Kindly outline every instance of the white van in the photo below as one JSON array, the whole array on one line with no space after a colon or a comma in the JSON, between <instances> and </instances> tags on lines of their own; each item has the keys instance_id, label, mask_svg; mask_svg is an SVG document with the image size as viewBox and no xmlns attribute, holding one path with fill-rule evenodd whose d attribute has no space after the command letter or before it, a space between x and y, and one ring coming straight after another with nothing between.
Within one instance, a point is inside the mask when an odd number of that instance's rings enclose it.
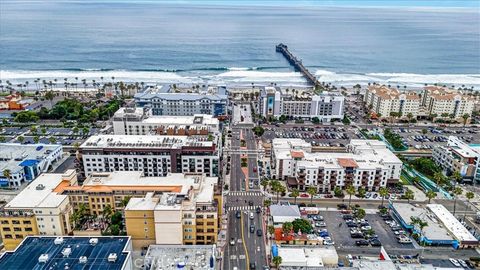
<instances>
[{"instance_id":1,"label":"white van","mask_svg":"<svg viewBox=\"0 0 480 270\"><path fill-rule=\"evenodd\" d=\"M254 215L253 212L251 212L249 213L249 217L252 221L254 219Z\"/></svg>"}]
</instances>

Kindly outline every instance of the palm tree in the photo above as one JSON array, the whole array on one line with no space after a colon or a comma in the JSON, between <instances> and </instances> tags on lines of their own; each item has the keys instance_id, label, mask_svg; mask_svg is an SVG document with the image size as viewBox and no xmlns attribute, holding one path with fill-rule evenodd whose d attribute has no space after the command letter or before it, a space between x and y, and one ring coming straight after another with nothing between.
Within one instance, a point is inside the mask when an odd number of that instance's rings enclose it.
<instances>
[{"instance_id":1,"label":"palm tree","mask_svg":"<svg viewBox=\"0 0 480 270\"><path fill-rule=\"evenodd\" d=\"M427 222L417 217L412 216L410 219L411 219L411 223L410 223L413 227L417 226L419 230L421 235L423 235L423 230L428 224Z\"/></svg>"},{"instance_id":2,"label":"palm tree","mask_svg":"<svg viewBox=\"0 0 480 270\"><path fill-rule=\"evenodd\" d=\"M353 196L356 192L355 187L353 185L349 185L348 187L347 185L346 191L349 196L349 205L348 203L349 209L351 204L351 200L352 194Z\"/></svg>"},{"instance_id":3,"label":"palm tree","mask_svg":"<svg viewBox=\"0 0 480 270\"><path fill-rule=\"evenodd\" d=\"M463 220L465 220L466 212L468 208L468 203L472 202L471 201L471 198L472 200L475 196L476 195L472 192L468 192L466 193L467 203L465 205L465 210Z\"/></svg>"},{"instance_id":4,"label":"palm tree","mask_svg":"<svg viewBox=\"0 0 480 270\"><path fill-rule=\"evenodd\" d=\"M406 196L404 197L408 200L408 204L412 198L413 199L414 199L414 195L413 191L407 188L407 189L404 196Z\"/></svg>"},{"instance_id":5,"label":"palm tree","mask_svg":"<svg viewBox=\"0 0 480 270\"><path fill-rule=\"evenodd\" d=\"M128 205L129 201L131 198L131 196L126 196L121 200L120 205L123 209L124 208Z\"/></svg>"},{"instance_id":6,"label":"palm tree","mask_svg":"<svg viewBox=\"0 0 480 270\"><path fill-rule=\"evenodd\" d=\"M463 116L462 114L463 122L464 127L465 126L467 122L470 117L470 115L468 114L464 114Z\"/></svg>"},{"instance_id":7,"label":"palm tree","mask_svg":"<svg viewBox=\"0 0 480 270\"><path fill-rule=\"evenodd\" d=\"M314 187L308 187L307 190L307 192L310 196L310 204L314 203L313 202L313 196L317 193L317 189Z\"/></svg>"},{"instance_id":8,"label":"palm tree","mask_svg":"<svg viewBox=\"0 0 480 270\"><path fill-rule=\"evenodd\" d=\"M426 195L428 199L428 203L430 204L431 199L435 198L437 195L438 194L434 191L432 190L428 190L430 191L427 191Z\"/></svg>"},{"instance_id":9,"label":"palm tree","mask_svg":"<svg viewBox=\"0 0 480 270\"><path fill-rule=\"evenodd\" d=\"M23 143L25 139L23 136L19 136L18 135L17 140L19 143Z\"/></svg>"},{"instance_id":10,"label":"palm tree","mask_svg":"<svg viewBox=\"0 0 480 270\"><path fill-rule=\"evenodd\" d=\"M39 138L40 140L39 136L34 136L33 139L34 143L37 144L39 143Z\"/></svg>"},{"instance_id":11,"label":"palm tree","mask_svg":"<svg viewBox=\"0 0 480 270\"><path fill-rule=\"evenodd\" d=\"M56 138L52 136L50 137L48 138L50 139L48 139L51 144L55 144L56 142Z\"/></svg>"},{"instance_id":12,"label":"palm tree","mask_svg":"<svg viewBox=\"0 0 480 270\"><path fill-rule=\"evenodd\" d=\"M274 257L273 257L272 261L276 268L278 269L279 266L282 262L282 258L280 256L276 256Z\"/></svg>"},{"instance_id":13,"label":"palm tree","mask_svg":"<svg viewBox=\"0 0 480 270\"><path fill-rule=\"evenodd\" d=\"M456 207L456 203L458 195L460 195L464 192L463 191L460 187L456 187L453 189L454 203L453 214L455 217Z\"/></svg>"},{"instance_id":14,"label":"palm tree","mask_svg":"<svg viewBox=\"0 0 480 270\"><path fill-rule=\"evenodd\" d=\"M264 178L261 182L261 186L263 187L264 191L266 191L266 187L267 188L269 184L269 180L265 179Z\"/></svg>"},{"instance_id":15,"label":"palm tree","mask_svg":"<svg viewBox=\"0 0 480 270\"><path fill-rule=\"evenodd\" d=\"M380 187L379 194L382 197L382 201L381 206L383 206L385 197L389 194L388 189L384 187L382 187L381 189Z\"/></svg>"},{"instance_id":16,"label":"palm tree","mask_svg":"<svg viewBox=\"0 0 480 270\"><path fill-rule=\"evenodd\" d=\"M436 172L433 177L437 185L437 188L439 188L442 183L443 183L445 179L444 175L440 172Z\"/></svg>"},{"instance_id":17,"label":"palm tree","mask_svg":"<svg viewBox=\"0 0 480 270\"><path fill-rule=\"evenodd\" d=\"M294 196L294 204L296 204L296 200L297 198L300 194L299 190L295 188L293 190L292 188L291 195L293 198Z\"/></svg>"},{"instance_id":18,"label":"palm tree","mask_svg":"<svg viewBox=\"0 0 480 270\"><path fill-rule=\"evenodd\" d=\"M3 171L3 175L6 179L7 177L8 184L10 188L11 185L11 181L10 183L11 177L11 170L9 169L4 169Z\"/></svg>"}]
</instances>

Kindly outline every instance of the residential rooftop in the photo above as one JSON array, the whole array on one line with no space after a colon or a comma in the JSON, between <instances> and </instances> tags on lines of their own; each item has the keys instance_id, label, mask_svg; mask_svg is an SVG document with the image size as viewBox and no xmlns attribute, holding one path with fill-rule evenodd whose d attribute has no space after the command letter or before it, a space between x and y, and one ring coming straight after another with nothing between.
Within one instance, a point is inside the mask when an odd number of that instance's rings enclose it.
<instances>
[{"instance_id":1,"label":"residential rooftop","mask_svg":"<svg viewBox=\"0 0 480 270\"><path fill-rule=\"evenodd\" d=\"M23 166L27 166L38 161L43 159L51 153L51 152L56 151L62 148L62 145L40 144L30 144L8 143L0 143L0 173L7 169L14 173L20 170L23 170Z\"/></svg>"},{"instance_id":2,"label":"residential rooftop","mask_svg":"<svg viewBox=\"0 0 480 270\"><path fill-rule=\"evenodd\" d=\"M75 237L65 236L57 237L29 236L22 241L22 242L13 252L5 252L0 258L0 269L5 270L32 269L42 270L59 269L79 269L102 270L118 270L131 269L131 248L130 237L110 236L86 237ZM91 240L96 244L89 243Z\"/></svg>"},{"instance_id":3,"label":"residential rooftop","mask_svg":"<svg viewBox=\"0 0 480 270\"><path fill-rule=\"evenodd\" d=\"M460 91L455 89L451 89L446 87L438 86L425 86L424 89L430 97L435 99L438 100L452 100L455 98L460 98L464 100L474 100L474 97L472 97L465 95Z\"/></svg>"},{"instance_id":4,"label":"residential rooftop","mask_svg":"<svg viewBox=\"0 0 480 270\"><path fill-rule=\"evenodd\" d=\"M369 92L373 93L383 99L387 99L391 100L403 98L401 99L415 100L419 100L420 102L420 97L417 92L411 91L400 92L399 89L389 87L385 85L381 85L373 84L375 85L370 85L368 88Z\"/></svg>"},{"instance_id":5,"label":"residential rooftop","mask_svg":"<svg viewBox=\"0 0 480 270\"><path fill-rule=\"evenodd\" d=\"M218 269L217 263L215 257L216 253L215 246L211 245L150 245L145 256L145 269L152 270L158 269L167 270L176 270L182 268L188 269L211 270Z\"/></svg>"},{"instance_id":6,"label":"residential rooftop","mask_svg":"<svg viewBox=\"0 0 480 270\"><path fill-rule=\"evenodd\" d=\"M209 141L207 137L172 136L154 135L131 135L127 136L121 135L94 135L87 139L79 148L98 149L104 149L109 148L113 149L118 148L151 149L153 148L170 149L178 149L182 147L214 147L214 141Z\"/></svg>"}]
</instances>

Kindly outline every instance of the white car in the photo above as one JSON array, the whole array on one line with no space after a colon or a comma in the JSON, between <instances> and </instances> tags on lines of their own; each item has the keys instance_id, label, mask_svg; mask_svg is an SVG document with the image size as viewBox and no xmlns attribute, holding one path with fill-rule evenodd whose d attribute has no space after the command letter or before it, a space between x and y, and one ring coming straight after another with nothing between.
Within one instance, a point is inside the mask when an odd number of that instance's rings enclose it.
<instances>
[{"instance_id":1,"label":"white car","mask_svg":"<svg viewBox=\"0 0 480 270\"><path fill-rule=\"evenodd\" d=\"M453 258L449 258L449 260L453 265L457 267L461 267L460 263L455 259Z\"/></svg>"},{"instance_id":2,"label":"white car","mask_svg":"<svg viewBox=\"0 0 480 270\"><path fill-rule=\"evenodd\" d=\"M458 259L458 261L463 268L468 269L469 269L469 267L465 261L461 259Z\"/></svg>"},{"instance_id":3,"label":"white car","mask_svg":"<svg viewBox=\"0 0 480 270\"><path fill-rule=\"evenodd\" d=\"M335 244L334 241L330 240L324 240L323 244L329 246L333 246Z\"/></svg>"}]
</instances>

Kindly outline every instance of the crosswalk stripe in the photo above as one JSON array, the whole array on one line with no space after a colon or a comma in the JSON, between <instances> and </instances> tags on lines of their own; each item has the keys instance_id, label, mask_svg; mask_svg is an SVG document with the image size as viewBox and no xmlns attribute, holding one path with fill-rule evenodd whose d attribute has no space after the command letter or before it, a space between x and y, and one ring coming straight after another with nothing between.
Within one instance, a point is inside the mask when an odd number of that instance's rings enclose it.
<instances>
[{"instance_id":1,"label":"crosswalk stripe","mask_svg":"<svg viewBox=\"0 0 480 270\"><path fill-rule=\"evenodd\" d=\"M242 191L233 191L228 193L227 192L227 196L263 196L262 192L258 191L248 191L250 192Z\"/></svg>"},{"instance_id":2,"label":"crosswalk stripe","mask_svg":"<svg viewBox=\"0 0 480 270\"><path fill-rule=\"evenodd\" d=\"M256 210L257 207L260 207L258 206L232 206L225 208L229 211L234 211L241 210L239 211L246 210Z\"/></svg>"}]
</instances>

